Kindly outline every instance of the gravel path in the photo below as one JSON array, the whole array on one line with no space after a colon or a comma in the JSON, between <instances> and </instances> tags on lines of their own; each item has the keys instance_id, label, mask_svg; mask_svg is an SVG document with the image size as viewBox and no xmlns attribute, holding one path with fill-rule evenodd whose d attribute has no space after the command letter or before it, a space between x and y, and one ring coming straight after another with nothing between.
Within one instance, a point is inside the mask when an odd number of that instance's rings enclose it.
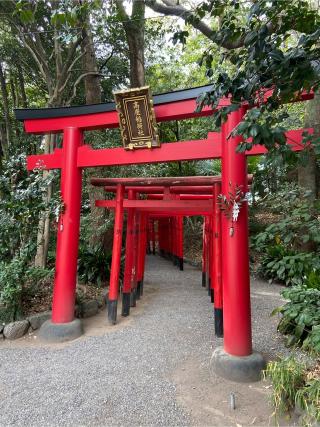
<instances>
[{"instance_id":1,"label":"gravel path","mask_svg":"<svg viewBox=\"0 0 320 427\"><path fill-rule=\"evenodd\" d=\"M119 425L128 426L137 425L182 426L195 424L191 408L186 407L178 397L177 384L173 374L191 359L195 361L206 370L214 347L222 342L214 338L213 315L207 292L201 287L201 272L186 264L185 272L180 272L167 261L149 255L145 280L145 296L138 303L137 314L125 320L119 319L119 324L113 328L107 327L102 315L92 322L100 322L99 334L83 337L65 346L55 347L42 346L38 344L30 345L21 339L19 343L1 343L0 348L0 425L5 426L62 426ZM283 346L275 332L276 319L270 321L269 312L280 303L278 292L279 288L262 282L253 282L252 302L253 306L254 346L256 350L272 355Z\"/></svg>"}]
</instances>

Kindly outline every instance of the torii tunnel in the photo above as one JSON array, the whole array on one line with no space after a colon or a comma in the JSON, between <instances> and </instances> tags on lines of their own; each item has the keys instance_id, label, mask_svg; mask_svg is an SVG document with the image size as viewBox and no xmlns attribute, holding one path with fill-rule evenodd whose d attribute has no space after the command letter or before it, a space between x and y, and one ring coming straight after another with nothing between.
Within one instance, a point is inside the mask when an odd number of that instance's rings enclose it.
<instances>
[{"instance_id":1,"label":"torii tunnel","mask_svg":"<svg viewBox=\"0 0 320 427\"><path fill-rule=\"evenodd\" d=\"M114 324L118 287L123 211L140 213L128 222L128 227L139 220L142 231L146 229L145 222L147 217L158 223L160 251L172 253L182 260L181 246L178 235L182 216L196 214L205 216L204 239L205 243L203 272L208 272L209 288L213 290L216 308L223 309L223 326L224 348L215 350L213 360L216 372L225 377L238 381L257 379L264 364L263 357L252 351L248 241L248 206L244 198L236 220L222 213L216 200L219 194L227 200L240 188L243 195L248 192L247 156L266 153L265 147L255 145L251 151L243 153L235 151L242 140L240 136L232 137L231 133L244 117L247 108L244 104L237 111L230 113L220 132L210 132L207 139L162 144L160 148L126 151L122 148L102 149L93 150L84 140L86 130L113 128L120 126L114 103L83 106L41 109L24 109L15 111L17 119L23 120L26 133L38 134L63 133L63 146L52 153L28 156L27 163L28 171L36 168L47 169L61 169L61 192L64 208L60 215L57 234L56 262L51 321L47 321L40 330L40 337L54 342L74 339L82 334L81 320L74 318L82 181L82 169L88 167L107 166L213 159L221 158L222 168L221 180L213 177L189 177L182 179L159 178L156 182L149 179L101 181L106 188L116 186L116 199L109 202L99 200L97 205L115 209L114 242L110 283L108 317ZM200 112L196 112L196 98L212 86L205 86L153 96L157 122L186 119L210 115L214 112L207 106ZM146 235L138 244L127 239L126 245L137 245L131 253L137 258L133 261L138 267L133 283L140 282L138 290L135 284L132 293L139 296L143 274L144 249L146 244ZM152 191L146 200L139 200L136 195L142 187L155 186L169 188L181 187L177 192L163 189L163 199L158 200L157 192ZM302 134L313 129L300 129L287 132L287 141L295 151L303 149ZM183 186L210 186L203 194L193 188L190 193L184 190ZM127 277L123 290L126 301L124 305L128 313L129 286ZM163 231L167 227L171 228L171 237L175 232L177 240L168 242ZM221 100L219 107L231 104L228 98ZM311 94L304 94L300 100L313 98ZM145 187L142 192L149 193Z\"/></svg>"}]
</instances>

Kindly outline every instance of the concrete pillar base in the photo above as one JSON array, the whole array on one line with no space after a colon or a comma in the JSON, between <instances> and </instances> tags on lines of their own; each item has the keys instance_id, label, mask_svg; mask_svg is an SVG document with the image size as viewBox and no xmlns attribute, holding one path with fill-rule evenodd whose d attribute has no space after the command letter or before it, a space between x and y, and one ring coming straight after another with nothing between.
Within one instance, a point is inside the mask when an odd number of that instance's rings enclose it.
<instances>
[{"instance_id":1,"label":"concrete pillar base","mask_svg":"<svg viewBox=\"0 0 320 427\"><path fill-rule=\"evenodd\" d=\"M39 338L43 341L50 343L59 343L73 340L80 337L83 333L82 323L80 319L74 319L73 321L66 323L53 323L50 319L43 323L39 331Z\"/></svg>"},{"instance_id":2,"label":"concrete pillar base","mask_svg":"<svg viewBox=\"0 0 320 427\"><path fill-rule=\"evenodd\" d=\"M263 357L260 353L255 352L248 356L243 357L230 355L231 354L226 353L222 347L218 347L213 354L210 363L210 369L219 376L231 381L242 383L259 381L261 378L261 372L266 367L266 363Z\"/></svg>"}]
</instances>

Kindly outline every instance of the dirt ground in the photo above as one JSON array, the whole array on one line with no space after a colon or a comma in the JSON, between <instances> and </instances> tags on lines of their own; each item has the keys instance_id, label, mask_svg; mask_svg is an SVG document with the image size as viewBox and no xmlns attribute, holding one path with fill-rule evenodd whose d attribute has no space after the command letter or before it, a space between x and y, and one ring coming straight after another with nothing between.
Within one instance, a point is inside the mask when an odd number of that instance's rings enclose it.
<instances>
[{"instance_id":1,"label":"dirt ground","mask_svg":"<svg viewBox=\"0 0 320 427\"><path fill-rule=\"evenodd\" d=\"M31 426L91 425L196 426L271 426L275 424L269 400L271 389L267 382L237 384L218 378L210 369L210 358L215 347L222 344L222 340L214 337L212 308L206 292L201 286L201 272L188 265L183 273L179 271L169 262L149 255L147 265L144 296L126 319L121 317L119 308L117 326L107 325L105 309L93 318L84 320L85 335L67 344L51 345L40 343L36 333L13 342L5 341L0 344L1 361L0 370L0 425ZM276 330L277 319L269 317L272 308L282 303L278 286L252 280L253 337L255 350L262 352L268 359L287 352ZM295 426L295 419L278 419L280 426ZM235 395L235 410L230 407L230 393ZM32 389L32 405L29 396Z\"/></svg>"}]
</instances>

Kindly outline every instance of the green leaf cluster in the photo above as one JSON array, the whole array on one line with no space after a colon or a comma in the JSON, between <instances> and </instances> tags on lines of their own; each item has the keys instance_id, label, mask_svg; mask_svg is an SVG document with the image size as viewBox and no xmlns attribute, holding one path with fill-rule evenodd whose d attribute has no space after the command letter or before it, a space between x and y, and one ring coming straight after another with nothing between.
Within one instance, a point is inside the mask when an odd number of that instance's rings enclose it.
<instances>
[{"instance_id":1,"label":"green leaf cluster","mask_svg":"<svg viewBox=\"0 0 320 427\"><path fill-rule=\"evenodd\" d=\"M281 294L288 302L281 307L274 310L273 314L280 312L282 316L277 329L283 334L287 336L286 346L298 345L309 351L320 355L320 286L318 289L310 288L304 285L301 285L283 290Z\"/></svg>"}]
</instances>

